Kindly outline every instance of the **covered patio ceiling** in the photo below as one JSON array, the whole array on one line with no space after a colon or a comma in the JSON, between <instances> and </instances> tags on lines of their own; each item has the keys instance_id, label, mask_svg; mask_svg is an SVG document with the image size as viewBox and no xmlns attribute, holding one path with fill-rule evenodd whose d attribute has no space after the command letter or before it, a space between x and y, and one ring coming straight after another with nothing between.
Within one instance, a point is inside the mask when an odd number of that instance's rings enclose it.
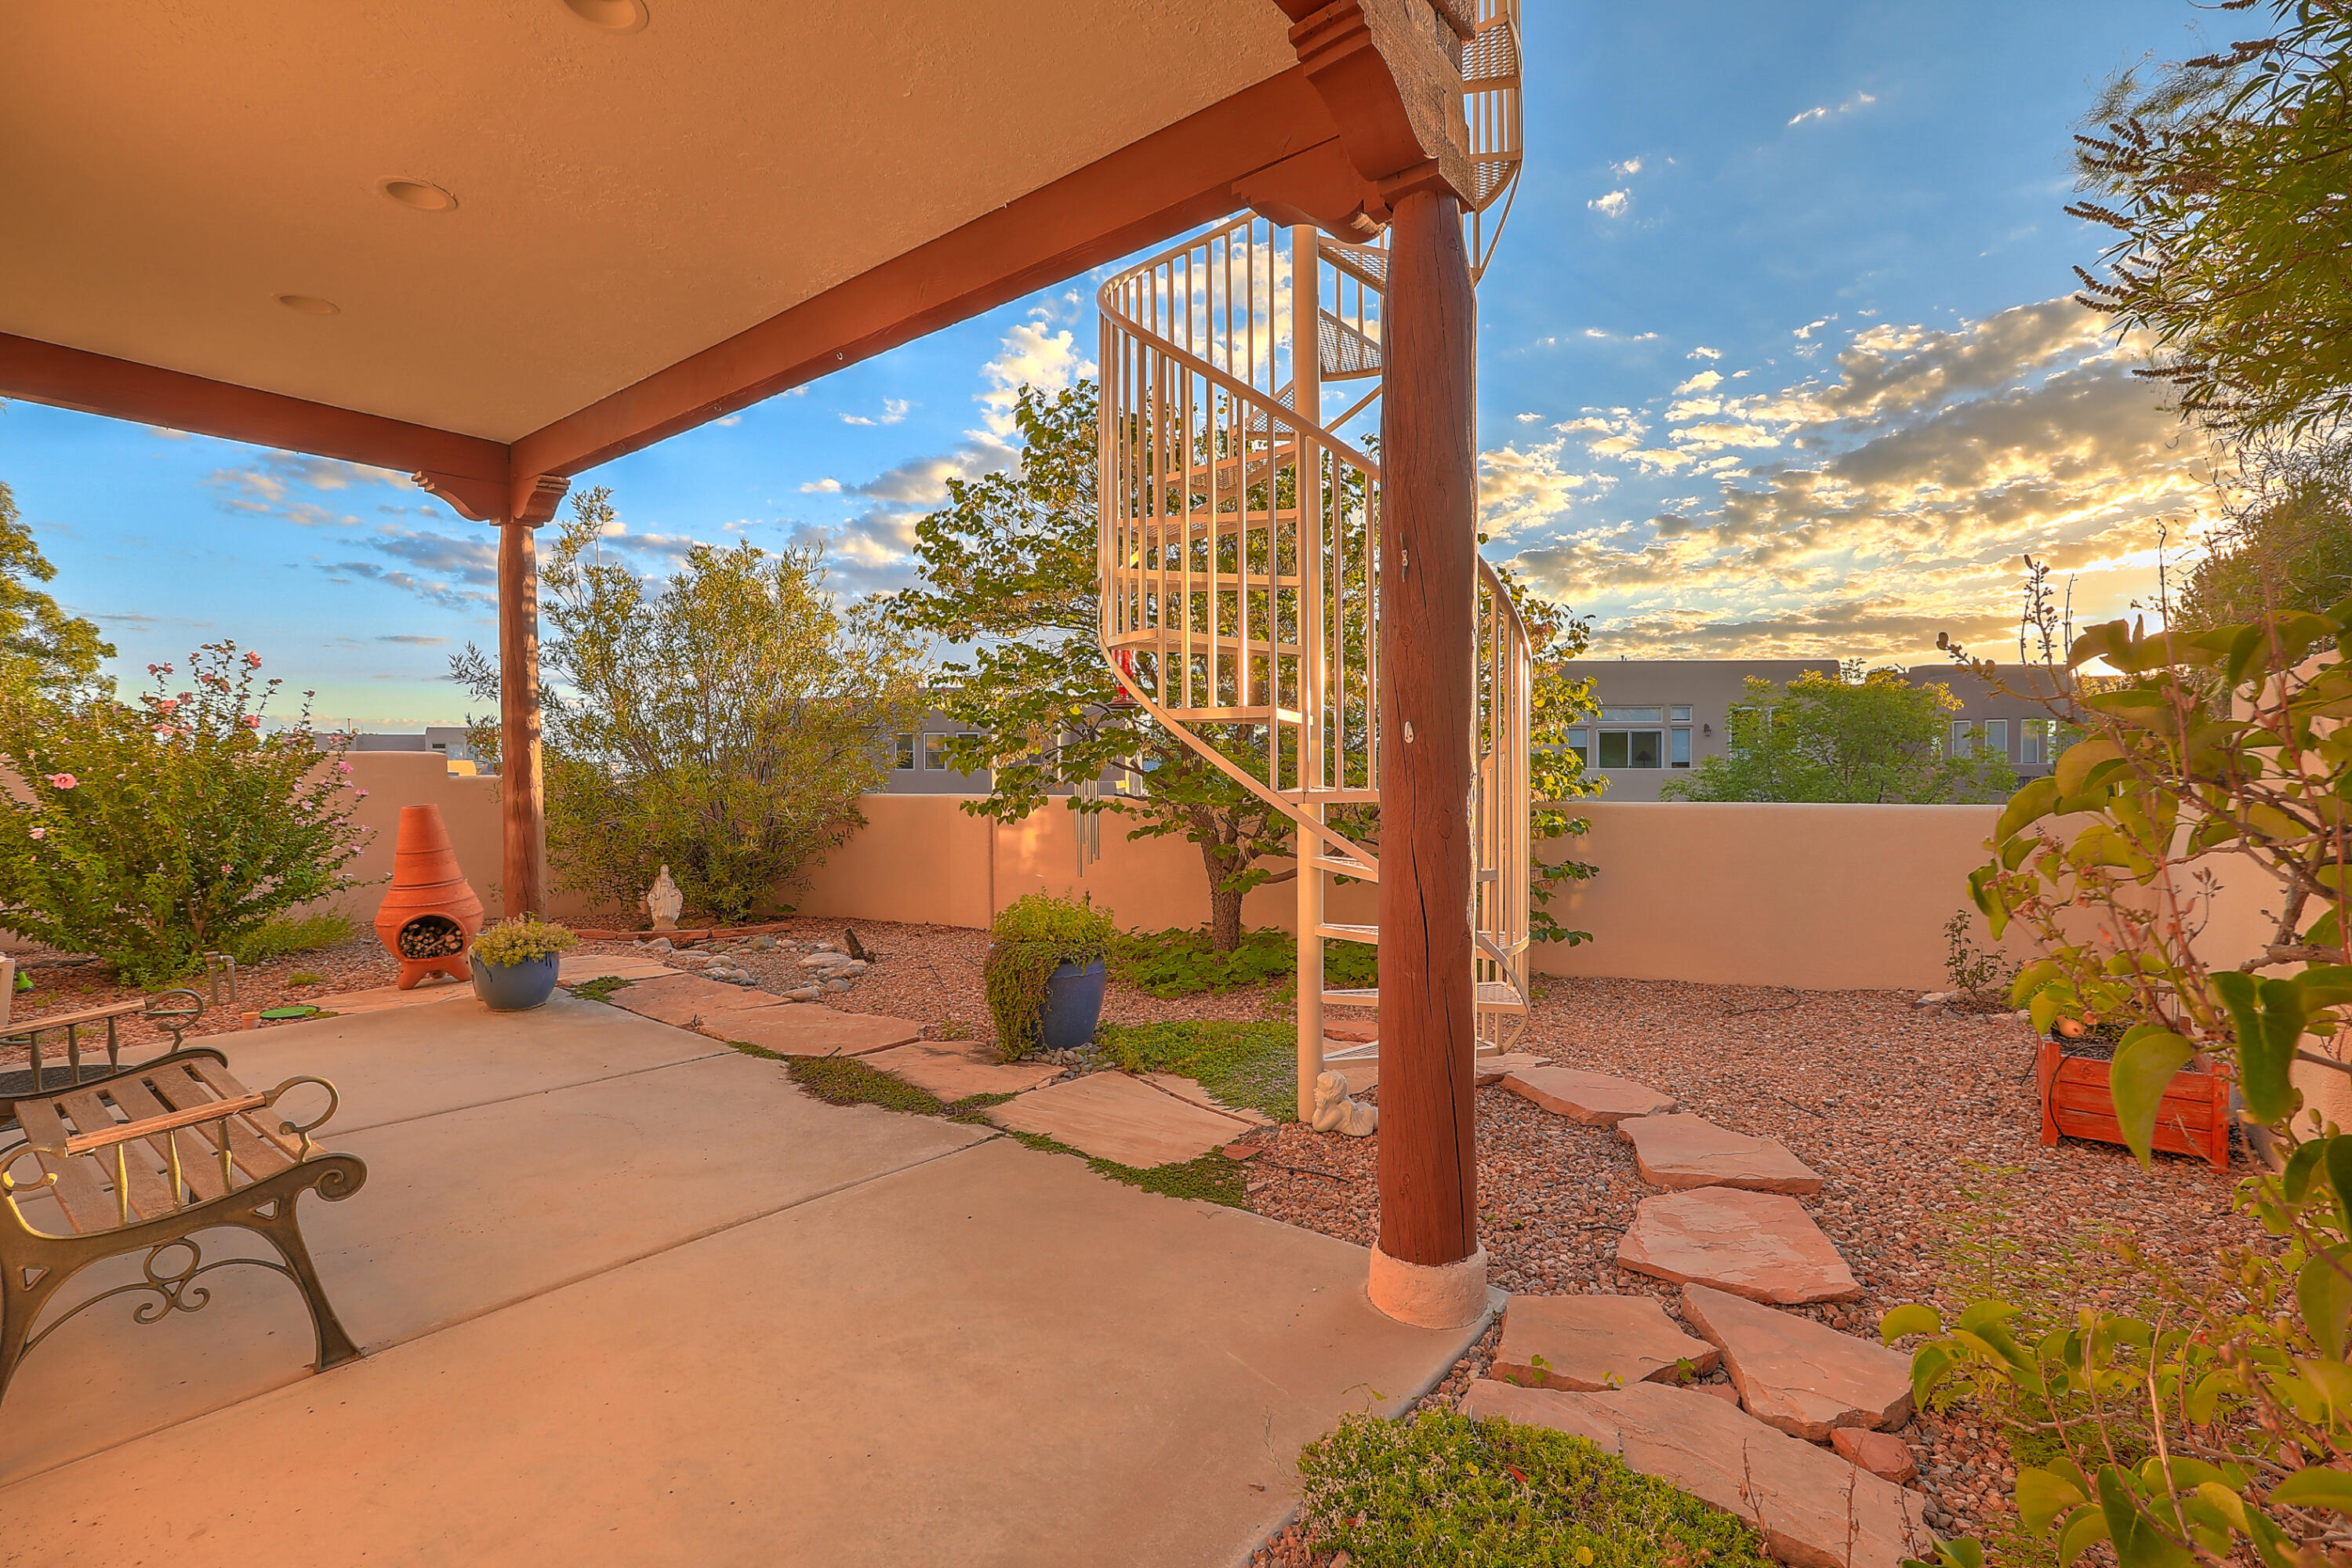
<instances>
[{"instance_id":1,"label":"covered patio ceiling","mask_svg":"<svg viewBox=\"0 0 2352 1568\"><path fill-rule=\"evenodd\" d=\"M1244 205L1251 178L1339 194L1338 210L1386 170L1339 163L1345 94L1387 100L1359 118L1393 143L1404 117L1387 56L1439 31L1427 1L1205 0L1116 5L1046 0L981 7L913 0L815 8L756 0L432 0L346 6L249 0L234 6L86 0L0 16L0 191L13 219L0 258L0 394L500 488L573 473Z\"/></svg>"}]
</instances>

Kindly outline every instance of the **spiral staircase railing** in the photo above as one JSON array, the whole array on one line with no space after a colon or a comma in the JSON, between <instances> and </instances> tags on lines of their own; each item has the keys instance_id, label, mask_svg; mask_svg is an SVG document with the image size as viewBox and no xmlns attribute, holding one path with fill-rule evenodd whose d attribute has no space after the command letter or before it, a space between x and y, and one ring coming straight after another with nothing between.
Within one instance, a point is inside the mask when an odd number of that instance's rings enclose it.
<instances>
[{"instance_id":1,"label":"spiral staircase railing","mask_svg":"<svg viewBox=\"0 0 2352 1568\"><path fill-rule=\"evenodd\" d=\"M1354 242L1246 215L1176 245L1110 279L1100 288L1100 641L1118 682L1142 710L1210 763L1297 823L1304 853L1299 871L1299 1097L1304 1118L1326 1060L1324 1008L1378 1009L1378 989L1325 986L1326 943L1379 942L1377 927L1326 920L1323 873L1376 882L1380 869L1371 830L1381 776L1379 560L1380 467L1361 437L1374 430L1383 373L1381 322L1387 272L1385 241ZM1474 925L1479 1050L1499 1051L1522 1027L1528 1005L1530 649L1527 630L1498 575L1479 562L1476 668L1463 674L1476 705ZM1516 188L1520 155L1517 0L1482 0L1464 56L1465 120L1475 188L1463 217L1474 277L1484 271ZM1358 1045L1328 1053L1334 1066L1378 1049Z\"/></svg>"}]
</instances>

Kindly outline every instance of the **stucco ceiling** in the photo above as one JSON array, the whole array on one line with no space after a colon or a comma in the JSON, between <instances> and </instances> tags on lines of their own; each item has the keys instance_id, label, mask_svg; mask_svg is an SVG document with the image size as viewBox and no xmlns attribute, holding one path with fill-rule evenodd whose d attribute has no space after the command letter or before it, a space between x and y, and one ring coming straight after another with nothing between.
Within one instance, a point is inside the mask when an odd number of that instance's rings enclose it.
<instances>
[{"instance_id":1,"label":"stucco ceiling","mask_svg":"<svg viewBox=\"0 0 2352 1568\"><path fill-rule=\"evenodd\" d=\"M602 30L554 0L34 0L0 8L0 331L508 442L1292 66L1286 19L1271 0L890 0L816 5L788 0L648 0L651 24L634 33ZM391 179L433 183L456 196L454 210L420 212L382 194ZM333 302L338 314L307 314L278 302L287 294Z\"/></svg>"}]
</instances>

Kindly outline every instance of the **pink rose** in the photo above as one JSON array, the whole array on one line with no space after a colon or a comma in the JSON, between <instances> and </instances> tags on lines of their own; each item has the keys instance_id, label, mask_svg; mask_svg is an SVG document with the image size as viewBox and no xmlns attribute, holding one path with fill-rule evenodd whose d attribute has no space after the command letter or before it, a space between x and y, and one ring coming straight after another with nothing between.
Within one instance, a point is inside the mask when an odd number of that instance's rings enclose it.
<instances>
[{"instance_id":1,"label":"pink rose","mask_svg":"<svg viewBox=\"0 0 2352 1568\"><path fill-rule=\"evenodd\" d=\"M258 668L262 663L261 656L257 652L248 651L246 657L248 668Z\"/></svg>"},{"instance_id":2,"label":"pink rose","mask_svg":"<svg viewBox=\"0 0 2352 1568\"><path fill-rule=\"evenodd\" d=\"M224 875L233 874L233 867L228 864L222 864L221 870Z\"/></svg>"},{"instance_id":3,"label":"pink rose","mask_svg":"<svg viewBox=\"0 0 2352 1568\"><path fill-rule=\"evenodd\" d=\"M336 764L337 771L343 775L349 775L352 770L348 761L339 759Z\"/></svg>"},{"instance_id":4,"label":"pink rose","mask_svg":"<svg viewBox=\"0 0 2352 1568\"><path fill-rule=\"evenodd\" d=\"M45 838L47 830L43 827L36 826L29 830L31 838L37 840Z\"/></svg>"},{"instance_id":5,"label":"pink rose","mask_svg":"<svg viewBox=\"0 0 2352 1568\"><path fill-rule=\"evenodd\" d=\"M54 788L60 790L70 790L78 786L78 779L71 773L61 773L50 776L48 781Z\"/></svg>"},{"instance_id":6,"label":"pink rose","mask_svg":"<svg viewBox=\"0 0 2352 1568\"><path fill-rule=\"evenodd\" d=\"M164 699L159 700L158 705L159 710L167 714L174 711L180 703L178 699Z\"/></svg>"},{"instance_id":7,"label":"pink rose","mask_svg":"<svg viewBox=\"0 0 2352 1568\"><path fill-rule=\"evenodd\" d=\"M368 797L370 792L364 789L362 789L356 792L355 798L362 800Z\"/></svg>"},{"instance_id":8,"label":"pink rose","mask_svg":"<svg viewBox=\"0 0 2352 1568\"><path fill-rule=\"evenodd\" d=\"M261 718L258 714L247 716L242 721L245 727L257 731L261 723Z\"/></svg>"}]
</instances>

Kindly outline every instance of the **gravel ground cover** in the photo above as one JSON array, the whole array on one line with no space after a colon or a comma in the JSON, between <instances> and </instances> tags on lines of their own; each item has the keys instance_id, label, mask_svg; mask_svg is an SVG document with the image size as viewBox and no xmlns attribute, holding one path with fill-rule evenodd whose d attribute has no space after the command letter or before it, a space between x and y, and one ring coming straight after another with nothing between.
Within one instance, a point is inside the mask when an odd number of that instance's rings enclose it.
<instances>
[{"instance_id":1,"label":"gravel ground cover","mask_svg":"<svg viewBox=\"0 0 2352 1568\"><path fill-rule=\"evenodd\" d=\"M2120 1234L2193 1278L2222 1245L2250 1239L2255 1227L2230 1208L2230 1184L2196 1161L2162 1155L2143 1173L2118 1147L2074 1142L2041 1148L2030 1028L2006 1015L1915 1006L1913 993L1814 992L1662 982L1549 980L1518 1047L1572 1066L1636 1078L1731 1130L1778 1139L1827 1178L1822 1194L1800 1200L1840 1248L1866 1290L1861 1302L1797 1309L1849 1333L1869 1334L1886 1308L1916 1299L1955 1309L1994 1258L2010 1276L2041 1280L2063 1302L2086 1291L2113 1304L2126 1287L2101 1272L2102 1237ZM1636 1175L1630 1145L1610 1130L1581 1127L1496 1087L1478 1091L1479 1203L1493 1284L1516 1293L1644 1292L1673 1303L1675 1288L1616 1268L1614 1252L1637 1201L1654 1192ZM807 983L799 960L818 941L840 946L851 927L876 959L847 992L828 994L823 1005L923 1020L931 1037L992 1039L981 979L987 933L949 927L794 919L768 952L735 944L727 956L778 994ZM1246 1205L1256 1213L1369 1246L1378 1236L1377 1138L1349 1141L1287 1124L1247 1135ZM1961 1413L1920 1416L1900 1434L1915 1448L1940 1531L1990 1537L2014 1521L2002 1496L2014 1473L1997 1430ZM245 972L244 1009L306 1001L331 1007L334 992L389 984L396 971L369 931L330 948L275 960ZM1130 1026L1194 1018L1263 1019L1288 1015L1282 986L1269 984L1174 1000L1151 997L1113 980L1104 1016ZM42 966L34 953L37 993L17 1000L17 1018L131 995L89 967ZM1492 1361L1491 1331L1428 1397L1453 1402ZM1292 1530L1260 1552L1259 1563L1328 1567ZM632 942L583 943L583 953L640 954ZM194 1033L236 1027L233 1011L209 1013Z\"/></svg>"}]
</instances>

